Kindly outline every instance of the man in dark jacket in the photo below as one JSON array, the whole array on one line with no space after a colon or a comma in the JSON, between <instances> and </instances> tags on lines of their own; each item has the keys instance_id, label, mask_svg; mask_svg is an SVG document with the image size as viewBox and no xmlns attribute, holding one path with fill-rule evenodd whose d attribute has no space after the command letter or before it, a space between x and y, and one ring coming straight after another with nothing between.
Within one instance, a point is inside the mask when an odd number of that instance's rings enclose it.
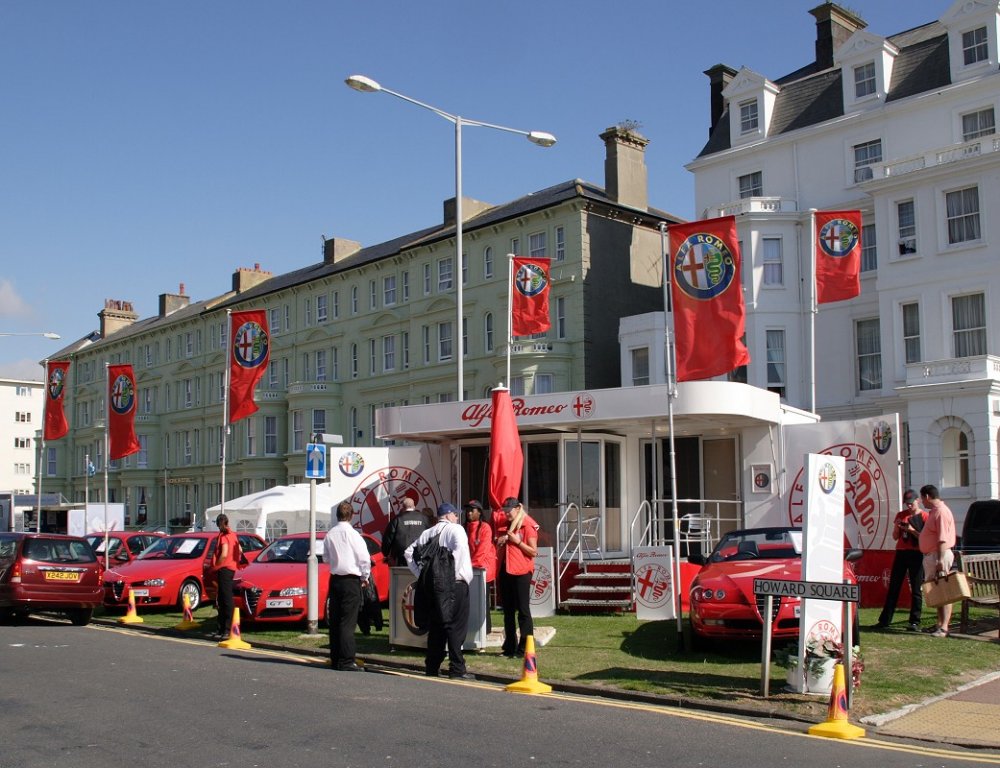
<instances>
[{"instance_id":1,"label":"man in dark jacket","mask_svg":"<svg viewBox=\"0 0 1000 768\"><path fill-rule=\"evenodd\" d=\"M466 532L458 523L458 509L446 502L437 507L437 524L423 532L418 539L405 550L404 558L411 571L422 582L430 582L433 595L430 601L428 639L425 660L425 671L428 676L438 677L446 648L449 661L449 677L456 679L475 679L466 669L463 646L468 631L469 611L469 587L473 574ZM433 539L437 539L436 556L430 560L418 556ZM421 579L422 568L432 568L431 579Z\"/></svg>"},{"instance_id":2,"label":"man in dark jacket","mask_svg":"<svg viewBox=\"0 0 1000 768\"><path fill-rule=\"evenodd\" d=\"M390 566L400 566L405 565L404 552L421 534L428 526L429 520L424 513L416 509L415 500L409 496L405 496L402 501L402 509L390 520L382 534L381 551Z\"/></svg>"}]
</instances>

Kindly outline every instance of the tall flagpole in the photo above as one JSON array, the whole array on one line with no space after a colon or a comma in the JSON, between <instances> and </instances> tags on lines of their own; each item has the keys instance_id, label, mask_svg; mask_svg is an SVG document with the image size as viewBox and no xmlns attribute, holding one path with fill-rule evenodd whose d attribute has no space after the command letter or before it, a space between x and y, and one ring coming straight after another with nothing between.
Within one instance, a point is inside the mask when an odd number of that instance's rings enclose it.
<instances>
[{"instance_id":1,"label":"tall flagpole","mask_svg":"<svg viewBox=\"0 0 1000 768\"><path fill-rule=\"evenodd\" d=\"M106 404L104 438L103 486L104 537L105 569L107 570L109 566L108 549L109 545L108 526L108 491L109 487L108 470L110 459L110 448L109 429L111 402L111 397L109 373L109 363L105 362L105 394Z\"/></svg>"},{"instance_id":2,"label":"tall flagpole","mask_svg":"<svg viewBox=\"0 0 1000 768\"><path fill-rule=\"evenodd\" d=\"M507 286L508 290L507 315L507 346L506 387L511 390L511 351L513 335L512 334L512 316L513 310L512 306L513 294L513 278L514 274L513 267L514 254L508 252L508 277Z\"/></svg>"},{"instance_id":3,"label":"tall flagpole","mask_svg":"<svg viewBox=\"0 0 1000 768\"><path fill-rule=\"evenodd\" d=\"M230 426L229 421L230 360L233 354L232 343L232 326L231 309L227 309L227 338L224 372L223 424L222 429L221 467L220 514L225 514L226 484L226 470L227 440Z\"/></svg>"},{"instance_id":4,"label":"tall flagpole","mask_svg":"<svg viewBox=\"0 0 1000 768\"><path fill-rule=\"evenodd\" d=\"M674 319L672 304L670 302L669 322L667 322L668 313L665 312L666 351L666 367L668 390L668 426L673 534L673 579L677 636L679 647L683 647L682 597L680 562L680 549L679 536L680 530L677 495L676 460L673 411L673 402L677 395L674 332ZM665 298L669 299L670 294L671 272L669 255L666 240L666 229L661 223L661 248L663 261Z\"/></svg>"},{"instance_id":5,"label":"tall flagpole","mask_svg":"<svg viewBox=\"0 0 1000 768\"><path fill-rule=\"evenodd\" d=\"M36 490L36 524L37 532L41 534L41 510L42 488L42 466L44 462L45 448L45 426L47 422L48 388L49 387L48 380L49 376L48 365L49 361L47 357L43 363L44 370L43 405L42 426L41 433L40 448L38 460Z\"/></svg>"},{"instance_id":6,"label":"tall flagpole","mask_svg":"<svg viewBox=\"0 0 1000 768\"><path fill-rule=\"evenodd\" d=\"M809 246L811 269L810 300L810 409L814 414L816 410L816 386L815 363L816 359L815 350L815 321L818 310L816 299L816 270L817 266L816 257L816 247L815 214L818 210L812 207L809 211Z\"/></svg>"}]
</instances>

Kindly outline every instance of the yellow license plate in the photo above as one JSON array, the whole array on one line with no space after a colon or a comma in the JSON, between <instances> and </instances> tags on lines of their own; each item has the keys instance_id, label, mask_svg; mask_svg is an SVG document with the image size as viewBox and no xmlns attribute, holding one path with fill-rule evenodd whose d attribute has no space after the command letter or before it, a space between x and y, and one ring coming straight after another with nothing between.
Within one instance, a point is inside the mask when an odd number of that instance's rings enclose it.
<instances>
[{"instance_id":1,"label":"yellow license plate","mask_svg":"<svg viewBox=\"0 0 1000 768\"><path fill-rule=\"evenodd\" d=\"M80 574L75 572L51 571L45 571L45 579L55 581L69 581L78 582L80 579Z\"/></svg>"}]
</instances>

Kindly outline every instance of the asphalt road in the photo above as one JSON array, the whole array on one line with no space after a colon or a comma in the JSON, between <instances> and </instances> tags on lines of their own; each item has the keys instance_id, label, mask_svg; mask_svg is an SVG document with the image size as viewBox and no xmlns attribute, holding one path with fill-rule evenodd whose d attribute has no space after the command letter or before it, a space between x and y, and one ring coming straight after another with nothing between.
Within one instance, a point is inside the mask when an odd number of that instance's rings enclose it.
<instances>
[{"instance_id":1,"label":"asphalt road","mask_svg":"<svg viewBox=\"0 0 1000 768\"><path fill-rule=\"evenodd\" d=\"M527 696L509 693L493 683L461 683L393 673L334 673L313 659L261 651L233 652L209 644L130 631L34 621L0 628L0 768L138 766L142 768L235 766L239 768L317 766L344 768L454 766L465 768L544 766L737 766L747 768L782 766L954 766L1000 762L974 751L866 739L848 742L805 736L802 727L567 695Z\"/></svg>"}]
</instances>

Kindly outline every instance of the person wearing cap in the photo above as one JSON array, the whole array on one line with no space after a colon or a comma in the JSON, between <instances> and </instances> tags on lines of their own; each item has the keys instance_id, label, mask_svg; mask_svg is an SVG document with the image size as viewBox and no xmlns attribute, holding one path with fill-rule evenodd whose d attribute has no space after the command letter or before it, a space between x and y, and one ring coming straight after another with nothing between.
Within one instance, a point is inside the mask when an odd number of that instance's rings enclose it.
<instances>
[{"instance_id":1,"label":"person wearing cap","mask_svg":"<svg viewBox=\"0 0 1000 768\"><path fill-rule=\"evenodd\" d=\"M329 613L327 620L329 629L331 666L338 671L364 671L356 662L356 647L354 631L362 601L362 588L367 585L371 572L371 557L363 538L351 522L354 513L351 501L345 500L336 505L337 524L329 529L324 539L323 560L329 567Z\"/></svg>"},{"instance_id":2,"label":"person wearing cap","mask_svg":"<svg viewBox=\"0 0 1000 768\"><path fill-rule=\"evenodd\" d=\"M418 539L407 547L404 554L406 563L416 578L421 576L421 563L415 559L414 553L436 537L440 552L450 553L449 572L443 577L449 579L448 583L439 586L436 578L433 606L429 613L430 622L425 659L425 674L437 678L447 650L449 662L448 676L453 679L475 679L473 674L467 672L463 648L468 629L469 611L469 586L473 575L467 536L463 528L458 523L458 509L447 501L438 506L435 525L423 532ZM434 567L436 563L428 563L423 567Z\"/></svg>"},{"instance_id":3,"label":"person wearing cap","mask_svg":"<svg viewBox=\"0 0 1000 768\"><path fill-rule=\"evenodd\" d=\"M212 569L215 573L217 582L217 607L218 613L216 638L223 641L229 638L234 611L233 582L241 554L238 536L230 529L228 516L221 513L216 517L216 524L219 529L212 561Z\"/></svg>"},{"instance_id":4,"label":"person wearing cap","mask_svg":"<svg viewBox=\"0 0 1000 768\"><path fill-rule=\"evenodd\" d=\"M401 501L401 509L387 524L382 534L381 551L390 566L405 566L404 553L407 547L414 542L429 525L429 517L423 511L417 510L414 495L406 494Z\"/></svg>"},{"instance_id":5,"label":"person wearing cap","mask_svg":"<svg viewBox=\"0 0 1000 768\"><path fill-rule=\"evenodd\" d=\"M490 587L496 578L496 551L491 526L484 519L484 510L482 504L477 500L473 499L468 501L463 507L466 517L465 527L468 537L472 566L484 569L484 580L486 584L487 604L486 622L488 632L492 630L491 615L489 609L489 599Z\"/></svg>"},{"instance_id":6,"label":"person wearing cap","mask_svg":"<svg viewBox=\"0 0 1000 768\"><path fill-rule=\"evenodd\" d=\"M534 570L534 558L537 552L538 525L526 512L520 501L514 497L507 497L502 504L503 515L495 514L493 519L497 524L498 577L504 617L504 639L501 651L506 658L524 657L526 637L533 635L533 622L531 614L530 588Z\"/></svg>"},{"instance_id":7,"label":"person wearing cap","mask_svg":"<svg viewBox=\"0 0 1000 768\"><path fill-rule=\"evenodd\" d=\"M885 603L876 625L877 629L887 629L891 623L897 604L904 578L908 580L911 593L908 631L919 631L922 606L923 559L918 542L919 531L923 528L925 513L920 509L917 494L913 489L907 489L903 496L904 508L895 516L892 533L896 546Z\"/></svg>"}]
</instances>

